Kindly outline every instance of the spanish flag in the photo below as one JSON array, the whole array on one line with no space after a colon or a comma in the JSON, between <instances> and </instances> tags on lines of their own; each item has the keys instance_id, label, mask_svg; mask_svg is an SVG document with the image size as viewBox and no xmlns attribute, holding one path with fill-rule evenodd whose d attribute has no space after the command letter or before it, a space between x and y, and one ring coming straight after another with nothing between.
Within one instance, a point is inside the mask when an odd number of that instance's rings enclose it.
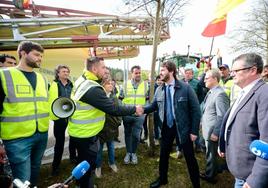
<instances>
[{"instance_id":1,"label":"spanish flag","mask_svg":"<svg viewBox=\"0 0 268 188\"><path fill-rule=\"evenodd\" d=\"M222 16L224 17L218 18L217 18L211 21L207 26L202 33L203 36L208 37L213 37L225 34L226 28L227 19L227 15Z\"/></svg>"},{"instance_id":2,"label":"spanish flag","mask_svg":"<svg viewBox=\"0 0 268 188\"><path fill-rule=\"evenodd\" d=\"M227 17L227 13L231 11L233 9L240 4L246 0L218 0L218 1L215 13L214 14L214 18L207 26L202 33L203 36L208 37L213 37L225 34L226 29Z\"/></svg>"}]
</instances>

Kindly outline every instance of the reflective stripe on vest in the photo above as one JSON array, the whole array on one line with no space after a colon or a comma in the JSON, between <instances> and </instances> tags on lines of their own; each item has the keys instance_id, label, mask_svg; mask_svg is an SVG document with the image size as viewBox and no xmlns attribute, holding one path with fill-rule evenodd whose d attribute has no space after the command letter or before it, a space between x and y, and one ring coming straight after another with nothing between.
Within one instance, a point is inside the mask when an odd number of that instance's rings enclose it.
<instances>
[{"instance_id":1,"label":"reflective stripe on vest","mask_svg":"<svg viewBox=\"0 0 268 188\"><path fill-rule=\"evenodd\" d=\"M83 106L78 103L76 103L76 110L92 110L94 107L90 105L87 105Z\"/></svg>"},{"instance_id":2,"label":"reflective stripe on vest","mask_svg":"<svg viewBox=\"0 0 268 188\"><path fill-rule=\"evenodd\" d=\"M141 105L145 105L146 99L147 88L147 84L144 81L138 85L138 87L135 91L131 82L131 80L130 79L127 83L127 87L125 93L124 91L125 96L123 100L123 103L126 104L132 104L136 105L137 104Z\"/></svg>"},{"instance_id":3,"label":"reflective stripe on vest","mask_svg":"<svg viewBox=\"0 0 268 188\"><path fill-rule=\"evenodd\" d=\"M5 94L5 98L3 104L3 110L1 114L0 132L2 140L10 140L18 138L27 137L32 136L37 130L40 132L47 132L49 123L49 114L48 91L48 84L46 79L40 74L36 72L36 90L34 90L28 80L22 72L16 68L11 68L0 71L0 75L3 88Z\"/></svg>"},{"instance_id":4,"label":"reflective stripe on vest","mask_svg":"<svg viewBox=\"0 0 268 188\"><path fill-rule=\"evenodd\" d=\"M85 124L94 123L102 121L106 120L105 119L105 117L101 117L93 119L79 120L71 118L70 117L70 121L73 123L80 124Z\"/></svg>"},{"instance_id":5,"label":"reflective stripe on vest","mask_svg":"<svg viewBox=\"0 0 268 188\"><path fill-rule=\"evenodd\" d=\"M72 116L71 115L70 120L68 124L68 132L70 136L78 138L86 138L90 137L95 136L101 131L104 125L105 119L105 113L102 111L96 108L91 105L84 103L78 100L74 100L76 104L76 110ZM85 93L84 92L85 89L87 91L93 87L103 87L96 82L91 80L84 80L85 83L81 83L81 79L79 79L80 84L75 84L80 86L74 91L75 95L74 94L73 99L76 98L81 98L81 93Z\"/></svg>"},{"instance_id":6,"label":"reflective stripe on vest","mask_svg":"<svg viewBox=\"0 0 268 188\"><path fill-rule=\"evenodd\" d=\"M44 118L49 116L49 113L45 113L43 114L31 115L27 116L15 117L1 117L1 122L20 122L24 121L33 120L37 117L38 118Z\"/></svg>"},{"instance_id":7,"label":"reflective stripe on vest","mask_svg":"<svg viewBox=\"0 0 268 188\"><path fill-rule=\"evenodd\" d=\"M6 79L7 90L8 94L8 99L7 96L4 100L4 102L12 103L23 102L27 102L42 101L46 101L49 99L46 97L21 97L19 98L15 96L15 89L14 84L12 80L12 77L10 71L7 70L9 69L6 69L3 71ZM16 91L20 90L18 89L19 85L16 85ZM46 83L44 84L48 85L47 81L48 80L44 79ZM47 97L48 95L48 91L46 91L47 93Z\"/></svg>"}]
</instances>

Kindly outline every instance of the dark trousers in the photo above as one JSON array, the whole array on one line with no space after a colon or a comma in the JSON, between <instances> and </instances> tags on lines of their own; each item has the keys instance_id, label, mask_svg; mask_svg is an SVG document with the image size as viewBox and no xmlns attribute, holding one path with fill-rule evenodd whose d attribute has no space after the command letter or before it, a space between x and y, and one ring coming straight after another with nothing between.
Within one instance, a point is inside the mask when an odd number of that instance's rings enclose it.
<instances>
[{"instance_id":1,"label":"dark trousers","mask_svg":"<svg viewBox=\"0 0 268 188\"><path fill-rule=\"evenodd\" d=\"M54 170L58 168L60 164L62 158L63 150L64 152L65 135L65 131L68 124L68 120L66 119L61 119L54 121L54 128L53 128L55 140L54 152L54 156L52 164L52 166ZM70 157L76 158L76 152L75 145L71 143L71 140L69 143L69 148L70 158L73 159Z\"/></svg>"},{"instance_id":2,"label":"dark trousers","mask_svg":"<svg viewBox=\"0 0 268 188\"><path fill-rule=\"evenodd\" d=\"M154 118L154 138L156 139L160 139L161 137L161 133L162 125L161 120L159 116L159 112L157 111L155 111L153 115L155 116L153 116Z\"/></svg>"},{"instance_id":3,"label":"dark trousers","mask_svg":"<svg viewBox=\"0 0 268 188\"><path fill-rule=\"evenodd\" d=\"M70 139L76 146L78 154L78 163L79 163L85 160L90 164L90 167L86 174L79 179L80 188L93 188L94 186L92 178L92 174L93 174L96 167L97 152L98 152L100 144L99 141L96 136L87 138L79 138L71 137L70 135Z\"/></svg>"},{"instance_id":4,"label":"dark trousers","mask_svg":"<svg viewBox=\"0 0 268 188\"><path fill-rule=\"evenodd\" d=\"M148 137L148 131L147 120L148 114L145 114L145 116L143 124L144 137L142 138L147 139ZM142 137L142 133L141 131L141 135Z\"/></svg>"},{"instance_id":5,"label":"dark trousers","mask_svg":"<svg viewBox=\"0 0 268 188\"><path fill-rule=\"evenodd\" d=\"M167 181L168 168L169 164L169 156L172 149L173 142L176 136L177 137L178 137L175 124L172 128L169 128L164 122L162 130L162 138L161 142L160 155L159 170L160 180L164 182ZM189 134L189 138L185 143L181 143L180 145L184 153L184 157L186 161L188 170L192 184L194 188L200 188L199 169L198 164L194 154L193 143L190 139L190 135Z\"/></svg>"},{"instance_id":6,"label":"dark trousers","mask_svg":"<svg viewBox=\"0 0 268 188\"><path fill-rule=\"evenodd\" d=\"M217 175L218 171L217 153L218 146L218 142L215 142L210 140L206 140L206 168L205 173L209 178L213 178Z\"/></svg>"}]
</instances>

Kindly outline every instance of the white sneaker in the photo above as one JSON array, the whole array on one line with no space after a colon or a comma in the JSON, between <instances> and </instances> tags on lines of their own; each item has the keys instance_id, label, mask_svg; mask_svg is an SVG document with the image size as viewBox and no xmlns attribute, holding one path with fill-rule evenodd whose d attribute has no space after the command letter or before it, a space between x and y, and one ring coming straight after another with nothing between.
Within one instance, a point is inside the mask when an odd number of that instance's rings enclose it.
<instances>
[{"instance_id":1,"label":"white sneaker","mask_svg":"<svg viewBox=\"0 0 268 188\"><path fill-rule=\"evenodd\" d=\"M110 166L110 167L115 173L118 172L118 169L116 165L114 164L108 166Z\"/></svg>"},{"instance_id":2,"label":"white sneaker","mask_svg":"<svg viewBox=\"0 0 268 188\"><path fill-rule=\"evenodd\" d=\"M136 164L134 165L138 164L138 159L136 153L132 153L132 164Z\"/></svg>"},{"instance_id":3,"label":"white sneaker","mask_svg":"<svg viewBox=\"0 0 268 188\"><path fill-rule=\"evenodd\" d=\"M131 153L127 153L124 159L124 163L127 164L129 164L130 163Z\"/></svg>"},{"instance_id":4,"label":"white sneaker","mask_svg":"<svg viewBox=\"0 0 268 188\"><path fill-rule=\"evenodd\" d=\"M101 167L95 169L95 174L97 178L101 178L102 174L101 176Z\"/></svg>"}]
</instances>

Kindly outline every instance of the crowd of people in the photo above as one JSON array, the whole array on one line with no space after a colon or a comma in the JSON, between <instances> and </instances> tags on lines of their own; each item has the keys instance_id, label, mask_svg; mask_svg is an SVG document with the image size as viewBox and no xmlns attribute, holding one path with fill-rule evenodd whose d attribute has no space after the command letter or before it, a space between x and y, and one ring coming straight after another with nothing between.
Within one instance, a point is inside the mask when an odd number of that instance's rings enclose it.
<instances>
[{"instance_id":1,"label":"crowd of people","mask_svg":"<svg viewBox=\"0 0 268 188\"><path fill-rule=\"evenodd\" d=\"M260 140L268 144L268 106L266 102L268 98L268 66L263 64L262 58L254 53L243 54L234 59L231 70L228 64L219 64L217 68L211 68L211 64L203 59L198 63L198 78L194 78L194 70L190 68L185 68L183 80L179 80L177 74L177 66L171 61L166 61L161 64L160 73L156 78L154 98L150 104L148 99L150 84L141 78L141 68L138 64L130 69L131 77L124 87L118 87L106 66L103 58L96 57L88 58L84 61L85 66L81 76L73 83L69 80L70 68L65 65L59 65L55 67L55 78L51 83L41 74L33 70L41 67L44 50L40 44L28 41L19 43L18 52L19 61L18 65L15 57L5 54L0 55L0 111L1 115L0 128L1 138L0 142L1 186L6 187L16 178L22 181L30 181L32 186L38 185L38 179L42 158L47 145L49 120L54 122L53 131L55 139L54 153L51 175L58 176L64 148L66 128L69 136L69 158L72 163L77 164L85 160L90 164L90 168L83 177L78 180L80 188L94 188L93 176L102 178L103 147L106 142L108 153L108 164L114 173L119 171L115 159L115 146L114 141L118 139L118 128L123 122L126 154L123 160L124 164L139 165L137 149L139 145L146 118L145 114L154 113L155 124L154 131L154 138L159 140L160 146L159 175L148 187L155 188L168 184L169 159L175 141L178 157L184 155L192 187L200 188L200 179L212 184L217 183L217 174L222 170L229 170L235 179L235 188L268 188L268 161L256 155L249 150L249 146L253 140ZM74 112L69 118L58 118L51 110L52 102L59 97L71 98L77 107ZM205 152L206 166L201 170L195 156L195 152ZM218 164L218 156L226 159L224 164ZM63 187L61 183L51 187ZM145 129L144 136L148 136ZM5 179L1 176L5 174Z\"/></svg>"}]
</instances>

